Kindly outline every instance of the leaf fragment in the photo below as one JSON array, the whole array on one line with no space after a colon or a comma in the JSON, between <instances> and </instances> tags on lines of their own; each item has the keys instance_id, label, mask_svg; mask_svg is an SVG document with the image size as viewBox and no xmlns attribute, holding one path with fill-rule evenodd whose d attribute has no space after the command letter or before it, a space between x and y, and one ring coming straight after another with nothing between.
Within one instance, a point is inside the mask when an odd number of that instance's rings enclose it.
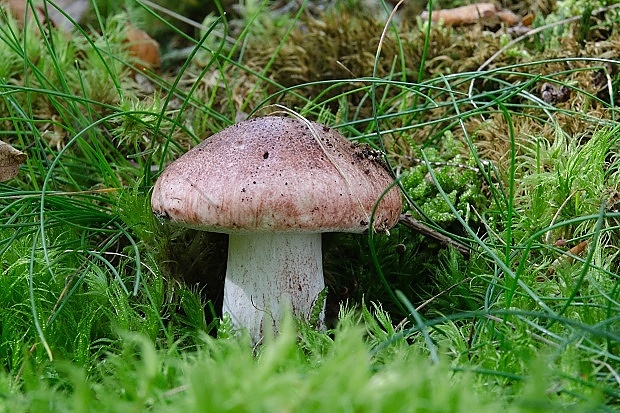
<instances>
[{"instance_id":1,"label":"leaf fragment","mask_svg":"<svg viewBox=\"0 0 620 413\"><path fill-rule=\"evenodd\" d=\"M139 71L147 70L157 70L160 65L160 54L159 43L149 36L144 30L140 29L128 22L125 30L126 40L125 39L129 53L137 60L135 64Z\"/></svg>"},{"instance_id":2,"label":"leaf fragment","mask_svg":"<svg viewBox=\"0 0 620 413\"><path fill-rule=\"evenodd\" d=\"M19 166L26 161L26 154L14 148L10 145L0 140L0 182L8 181L16 176L19 170Z\"/></svg>"}]
</instances>

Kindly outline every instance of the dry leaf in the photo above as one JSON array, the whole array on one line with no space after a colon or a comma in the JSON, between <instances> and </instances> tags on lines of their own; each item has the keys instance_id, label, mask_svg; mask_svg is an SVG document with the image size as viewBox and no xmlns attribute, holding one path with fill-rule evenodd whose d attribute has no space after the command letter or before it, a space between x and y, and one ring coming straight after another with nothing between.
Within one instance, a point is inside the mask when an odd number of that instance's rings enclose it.
<instances>
[{"instance_id":1,"label":"dry leaf","mask_svg":"<svg viewBox=\"0 0 620 413\"><path fill-rule=\"evenodd\" d=\"M8 181L9 180L16 176L19 170L19 165L25 162L27 157L24 153L14 148L10 145L4 142L0 141L0 182Z\"/></svg>"},{"instance_id":2,"label":"dry leaf","mask_svg":"<svg viewBox=\"0 0 620 413\"><path fill-rule=\"evenodd\" d=\"M445 9L433 11L431 15L431 21L436 22L443 21L445 25L452 26L457 26L477 23L478 21L496 18L510 26L518 24L521 18L508 9L502 9L492 3L478 3L449 9ZM428 20L428 12L426 11L421 14L422 20Z\"/></svg>"},{"instance_id":3,"label":"dry leaf","mask_svg":"<svg viewBox=\"0 0 620 413\"><path fill-rule=\"evenodd\" d=\"M530 13L529 13L522 19L522 23L524 26L531 27L533 23L534 19L534 14Z\"/></svg>"},{"instance_id":4,"label":"dry leaf","mask_svg":"<svg viewBox=\"0 0 620 413\"><path fill-rule=\"evenodd\" d=\"M160 65L160 55L159 44L144 31L136 27L132 23L127 23L125 35L126 35L126 42L129 53L137 59L135 66L140 70L157 70Z\"/></svg>"}]
</instances>

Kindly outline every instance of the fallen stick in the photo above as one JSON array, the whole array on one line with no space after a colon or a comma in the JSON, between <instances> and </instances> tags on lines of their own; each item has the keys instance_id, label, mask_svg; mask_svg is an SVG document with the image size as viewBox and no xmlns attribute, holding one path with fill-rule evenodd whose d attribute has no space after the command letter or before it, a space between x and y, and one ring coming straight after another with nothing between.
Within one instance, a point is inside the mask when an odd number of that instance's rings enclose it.
<instances>
[{"instance_id":1,"label":"fallen stick","mask_svg":"<svg viewBox=\"0 0 620 413\"><path fill-rule=\"evenodd\" d=\"M516 25L520 22L520 18L516 14L509 10L500 8L496 5L492 3L479 3L448 9L444 9L432 11L430 18L432 22L436 23L440 21L449 26L459 26L463 25L474 24L482 20L488 20L496 17L503 22L511 26ZM429 20L429 11L424 11L420 16L424 22Z\"/></svg>"},{"instance_id":2,"label":"fallen stick","mask_svg":"<svg viewBox=\"0 0 620 413\"><path fill-rule=\"evenodd\" d=\"M402 214L399 220L400 223L427 236L434 238L441 242L443 245L447 245L451 246L463 254L468 257L471 253L470 249L466 245L461 244L445 235L431 228L407 214Z\"/></svg>"}]
</instances>

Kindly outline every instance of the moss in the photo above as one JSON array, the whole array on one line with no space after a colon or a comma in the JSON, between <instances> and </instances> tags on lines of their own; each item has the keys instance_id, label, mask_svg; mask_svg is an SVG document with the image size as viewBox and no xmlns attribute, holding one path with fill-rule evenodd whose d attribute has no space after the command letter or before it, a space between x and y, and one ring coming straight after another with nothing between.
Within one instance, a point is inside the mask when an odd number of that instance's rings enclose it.
<instances>
[{"instance_id":1,"label":"moss","mask_svg":"<svg viewBox=\"0 0 620 413\"><path fill-rule=\"evenodd\" d=\"M488 207L489 201L484 193L485 182L483 177L475 167L474 159L463 157L460 153L463 149L450 133L446 133L442 141L445 146L446 150L442 151L432 148L423 150L433 170L434 180L425 163L421 163L410 168L402 181L403 187L413 203L418 207L424 215L437 223L444 225L449 225L457 221L449 205L442 196L438 188L442 188L446 195L450 204L454 206L461 216L472 223L480 222L477 214L472 213L474 209L480 214Z\"/></svg>"}]
</instances>

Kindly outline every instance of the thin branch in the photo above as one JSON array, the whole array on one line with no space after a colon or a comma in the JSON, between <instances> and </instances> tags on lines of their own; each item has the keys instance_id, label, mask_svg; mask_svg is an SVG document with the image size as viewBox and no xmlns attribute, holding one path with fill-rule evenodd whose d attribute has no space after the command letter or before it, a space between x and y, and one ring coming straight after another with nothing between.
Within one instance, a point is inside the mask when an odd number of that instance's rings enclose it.
<instances>
[{"instance_id":1,"label":"thin branch","mask_svg":"<svg viewBox=\"0 0 620 413\"><path fill-rule=\"evenodd\" d=\"M436 239L444 245L451 246L467 257L472 253L470 248L435 230L419 221L408 214L402 214L398 222L409 228Z\"/></svg>"}]
</instances>

